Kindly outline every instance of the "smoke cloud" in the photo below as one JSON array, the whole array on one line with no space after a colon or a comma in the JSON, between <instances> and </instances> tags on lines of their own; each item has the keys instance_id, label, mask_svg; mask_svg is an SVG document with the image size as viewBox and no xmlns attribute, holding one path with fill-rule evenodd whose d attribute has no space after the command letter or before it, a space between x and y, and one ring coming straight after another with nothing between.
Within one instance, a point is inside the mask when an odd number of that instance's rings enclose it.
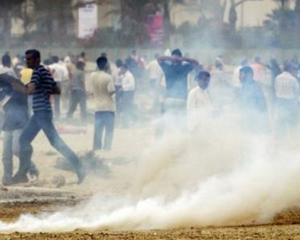
<instances>
[{"instance_id":1,"label":"smoke cloud","mask_svg":"<svg viewBox=\"0 0 300 240\"><path fill-rule=\"evenodd\" d=\"M24 214L15 223L8 223L0 222L0 232L12 232L71 231L77 229L114 229L123 230L182 227L188 226L227 225L259 223L265 223L272 220L274 215L287 208L299 205L300 199L300 190L298 186L300 179L299 143L296 132L280 140L273 138L271 134L254 134L241 127L235 114L228 114L228 116L203 118L199 123L201 127L196 131L173 132L158 140L153 141L152 145L147 147L135 166L137 175L133 179L127 196L104 197L101 193L76 207L54 213L35 216Z\"/></svg>"}]
</instances>

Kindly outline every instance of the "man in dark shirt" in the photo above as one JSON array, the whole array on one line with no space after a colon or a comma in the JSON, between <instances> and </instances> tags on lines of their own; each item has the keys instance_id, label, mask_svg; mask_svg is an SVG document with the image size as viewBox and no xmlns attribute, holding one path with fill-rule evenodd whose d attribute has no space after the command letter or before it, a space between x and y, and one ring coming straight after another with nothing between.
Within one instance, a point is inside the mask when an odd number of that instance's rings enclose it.
<instances>
[{"instance_id":1,"label":"man in dark shirt","mask_svg":"<svg viewBox=\"0 0 300 240\"><path fill-rule=\"evenodd\" d=\"M158 61L164 73L166 86L164 99L162 103L162 109L164 116L158 127L159 128L157 133L161 134L165 128L180 129L180 126L185 126L185 116L187 103L188 87L188 74L193 70L200 66L197 61L193 59L182 57L182 52L178 49L174 49L170 57L166 57L166 56L158 58ZM176 119L176 121L172 120Z\"/></svg>"},{"instance_id":2,"label":"man in dark shirt","mask_svg":"<svg viewBox=\"0 0 300 240\"><path fill-rule=\"evenodd\" d=\"M187 79L188 75L198 64L197 60L182 57L182 52L178 48L172 51L172 57L161 57L157 59L165 75L166 87L166 97L169 98L181 99L186 101L188 93L188 83Z\"/></svg>"},{"instance_id":3,"label":"man in dark shirt","mask_svg":"<svg viewBox=\"0 0 300 240\"><path fill-rule=\"evenodd\" d=\"M34 49L26 51L26 60L27 66L33 70L32 77L30 83L26 85L25 92L33 95L33 115L30 119L29 122L20 136L20 164L19 169L13 179L14 183L28 182L27 174L30 168L31 160L33 150L31 143L40 131L42 129L51 144L57 151L58 151L68 160L69 160L78 178L78 183L82 182L84 178L84 175L80 161L76 155L63 141L58 134L53 123L52 110L50 100L50 95L55 94L59 94L56 84L48 70L43 67L40 63L40 52Z\"/></svg>"}]
</instances>

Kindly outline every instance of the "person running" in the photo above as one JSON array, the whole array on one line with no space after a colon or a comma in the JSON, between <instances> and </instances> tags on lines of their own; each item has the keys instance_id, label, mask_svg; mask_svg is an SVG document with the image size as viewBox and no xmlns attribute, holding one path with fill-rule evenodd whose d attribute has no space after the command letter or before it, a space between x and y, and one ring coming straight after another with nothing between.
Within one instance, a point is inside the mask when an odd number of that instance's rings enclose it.
<instances>
[{"instance_id":1,"label":"person running","mask_svg":"<svg viewBox=\"0 0 300 240\"><path fill-rule=\"evenodd\" d=\"M28 182L28 179L27 175L30 169L33 150L31 143L40 131L42 129L51 144L51 145L65 157L71 164L77 176L79 185L83 181L85 177L81 163L77 156L65 143L58 134L53 122L52 110L50 100L50 96L53 94L59 94L60 92L56 85L56 83L47 69L41 65L41 59L40 52L35 49L30 49L25 52L27 66L33 69L33 74L30 83L26 85L24 90L26 94L33 94L33 114L30 119L28 124L25 127L20 137L20 163L19 168L13 179L13 183L21 183Z\"/></svg>"}]
</instances>

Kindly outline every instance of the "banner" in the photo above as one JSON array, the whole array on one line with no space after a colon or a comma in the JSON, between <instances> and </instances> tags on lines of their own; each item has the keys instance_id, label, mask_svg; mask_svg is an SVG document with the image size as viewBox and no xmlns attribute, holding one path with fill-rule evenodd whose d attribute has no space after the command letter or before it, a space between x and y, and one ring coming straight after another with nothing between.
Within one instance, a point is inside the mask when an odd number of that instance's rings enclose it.
<instances>
[{"instance_id":1,"label":"banner","mask_svg":"<svg viewBox=\"0 0 300 240\"><path fill-rule=\"evenodd\" d=\"M154 15L152 15L148 16L147 23L147 29L149 38L150 38L151 45L159 47L163 45L164 35L164 21L163 14L160 12L158 12Z\"/></svg>"},{"instance_id":2,"label":"banner","mask_svg":"<svg viewBox=\"0 0 300 240\"><path fill-rule=\"evenodd\" d=\"M84 39L91 38L94 34L96 30L98 27L98 9L97 4L93 3L89 3L78 9L78 37L82 39Z\"/></svg>"}]
</instances>

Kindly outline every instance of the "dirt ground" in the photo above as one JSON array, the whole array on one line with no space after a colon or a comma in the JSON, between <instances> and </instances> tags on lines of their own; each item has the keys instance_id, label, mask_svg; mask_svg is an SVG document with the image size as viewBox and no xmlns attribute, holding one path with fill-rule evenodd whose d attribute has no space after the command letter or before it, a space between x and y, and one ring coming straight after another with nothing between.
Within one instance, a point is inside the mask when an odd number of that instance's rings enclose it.
<instances>
[{"instance_id":1,"label":"dirt ground","mask_svg":"<svg viewBox=\"0 0 300 240\"><path fill-rule=\"evenodd\" d=\"M75 240L104 239L111 240L126 239L130 240L161 239L186 239L199 239L208 240L212 239L233 240L251 239L280 240L285 240L300 239L300 224L286 224L289 222L300 222L299 211L289 211L282 214L278 220L274 219L274 223L269 225L253 226L223 227L193 227L180 229L141 231L123 231L123 232L104 230L91 232L78 230L73 232L59 233L20 233L16 232L11 234L0 234L0 239L12 240L15 239L26 239L30 240L35 239L69 239ZM50 201L42 202L36 201L24 203L10 203L0 204L0 211L1 215L0 219L6 222L10 222L14 220L22 213L29 213L36 214L42 211L46 211L49 212L54 211L66 205L70 206L76 203L76 200L70 200L58 201ZM288 221L284 224L275 221L283 221L281 220Z\"/></svg>"},{"instance_id":2,"label":"dirt ground","mask_svg":"<svg viewBox=\"0 0 300 240\"><path fill-rule=\"evenodd\" d=\"M75 184L76 178L70 171L63 170L63 163L58 160L60 156L51 149L44 136L40 135L34 143L35 152L33 158L40 171L40 179L27 184L10 187L0 187L0 220L6 222L13 222L23 213L37 214L43 212L53 212L66 207L72 206L94 193L100 193L108 196L125 193L128 189L132 178L135 174L133 169L127 166L135 164L134 159L139 158L139 150L151 142L151 137L143 139L146 130L135 129L131 135L131 141L126 144L121 144L127 141L127 131L119 128L116 133L113 152L101 153L100 159L94 159L87 153L92 145L92 126L76 128L62 127L60 130L65 141L82 156L86 168L90 170L86 180L82 185ZM101 230L88 232L80 230L64 233L24 233L0 234L0 240L28 239L105 239L109 240L126 239L142 240L147 239L226 239L230 240L239 239L264 239L268 240L273 239L285 240L300 239L300 211L296 208L277 215L272 224L255 226L215 227L193 227L180 229L121 232L106 230ZM62 177L66 181L62 183L57 183L56 179Z\"/></svg>"}]
</instances>

